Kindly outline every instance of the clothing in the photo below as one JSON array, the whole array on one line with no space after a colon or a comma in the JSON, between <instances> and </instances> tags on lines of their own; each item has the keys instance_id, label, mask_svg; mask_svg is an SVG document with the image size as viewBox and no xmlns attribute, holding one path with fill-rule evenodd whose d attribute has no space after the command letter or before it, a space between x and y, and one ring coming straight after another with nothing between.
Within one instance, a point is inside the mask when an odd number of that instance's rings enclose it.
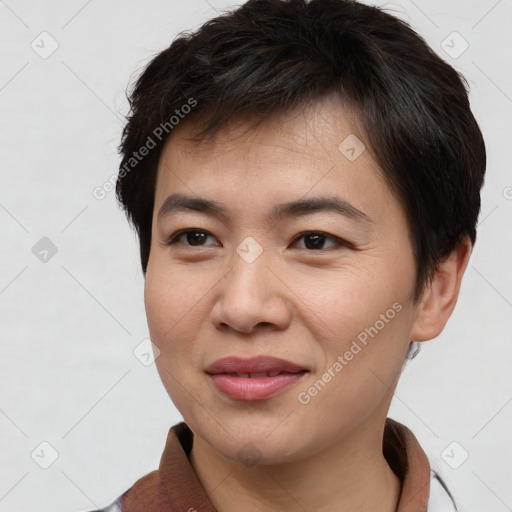
<instances>
[{"instance_id":1,"label":"clothing","mask_svg":"<svg viewBox=\"0 0 512 512\"><path fill-rule=\"evenodd\" d=\"M94 512L188 512L196 510L202 512L216 512L188 459L193 444L193 433L185 423L181 422L170 429L158 469L143 477L114 501L110 506ZM402 489L397 512L451 512L456 510L450 497L436 474L431 469L427 458L413 433L405 426L387 417L383 442L383 453L389 465L402 482Z\"/></svg>"}]
</instances>

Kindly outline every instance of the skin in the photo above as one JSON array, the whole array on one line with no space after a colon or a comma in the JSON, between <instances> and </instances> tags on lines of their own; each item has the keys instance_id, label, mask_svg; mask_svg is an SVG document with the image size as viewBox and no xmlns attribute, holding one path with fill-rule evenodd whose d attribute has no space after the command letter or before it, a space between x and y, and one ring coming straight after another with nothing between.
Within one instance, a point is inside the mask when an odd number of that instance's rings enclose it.
<instances>
[{"instance_id":1,"label":"skin","mask_svg":"<svg viewBox=\"0 0 512 512\"><path fill-rule=\"evenodd\" d=\"M176 128L164 148L158 167L150 254L145 283L145 303L151 339L161 352L155 363L167 392L195 435L190 460L215 507L221 512L308 511L396 511L401 485L382 455L383 432L389 405L412 340L425 341L440 334L455 305L471 249L467 236L440 267L419 303L412 303L416 271L406 215L367 148L355 161L349 161L337 148L350 133L365 141L357 126L357 118L333 95L291 115L274 117L250 132L247 122L234 123L222 130L215 139L200 147L189 141L198 125L186 120ZM310 370L297 383L275 397L255 402L234 401L219 393L204 370L213 361L231 355L244 356L269 355L293 361ZM338 195L371 219L364 223L328 210L276 220L267 216L275 204L323 195ZM299 392L307 391L367 327L372 326L397 302L402 308L306 406L298 401ZM203 212L179 211L161 217L157 214L166 197L176 192L218 201L228 210L229 218L219 218ZM253 237L263 249L258 258L250 264L235 251L247 237ZM188 227L208 232L198 246L185 235L168 244L173 234ZM322 248L311 249L304 230L326 233ZM242 460L251 442L252 463ZM349 243L339 244L333 236Z\"/></svg>"}]
</instances>

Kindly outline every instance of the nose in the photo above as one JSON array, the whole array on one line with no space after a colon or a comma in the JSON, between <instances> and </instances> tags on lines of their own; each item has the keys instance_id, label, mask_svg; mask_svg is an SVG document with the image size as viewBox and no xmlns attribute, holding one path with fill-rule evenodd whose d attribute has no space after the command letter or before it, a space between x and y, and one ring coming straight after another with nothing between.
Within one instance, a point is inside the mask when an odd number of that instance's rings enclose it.
<instances>
[{"instance_id":1,"label":"nose","mask_svg":"<svg viewBox=\"0 0 512 512\"><path fill-rule=\"evenodd\" d=\"M262 254L255 262L249 263L235 253L232 267L218 285L221 289L212 311L212 322L217 329L225 331L231 330L241 333L250 334L259 329L272 331L285 329L290 324L292 316L291 304L288 299L289 291L284 281L268 265L267 259Z\"/></svg>"}]
</instances>

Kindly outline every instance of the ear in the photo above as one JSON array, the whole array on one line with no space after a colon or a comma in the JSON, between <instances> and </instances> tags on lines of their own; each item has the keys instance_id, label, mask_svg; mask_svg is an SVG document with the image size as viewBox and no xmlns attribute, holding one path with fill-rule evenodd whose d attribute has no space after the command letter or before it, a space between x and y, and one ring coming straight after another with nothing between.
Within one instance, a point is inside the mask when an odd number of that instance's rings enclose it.
<instances>
[{"instance_id":1,"label":"ear","mask_svg":"<svg viewBox=\"0 0 512 512\"><path fill-rule=\"evenodd\" d=\"M455 307L459 293L462 278L468 263L472 248L470 238L466 235L443 263L439 266L429 286L424 292L417 309L410 336L411 341L426 341L437 337L444 328Z\"/></svg>"}]
</instances>

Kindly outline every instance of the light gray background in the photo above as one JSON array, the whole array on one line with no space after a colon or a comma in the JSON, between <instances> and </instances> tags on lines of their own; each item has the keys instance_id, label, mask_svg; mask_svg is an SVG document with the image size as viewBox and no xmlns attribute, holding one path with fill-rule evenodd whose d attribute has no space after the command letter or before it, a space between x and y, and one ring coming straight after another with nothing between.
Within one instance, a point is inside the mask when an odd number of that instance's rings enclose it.
<instances>
[{"instance_id":1,"label":"light gray background","mask_svg":"<svg viewBox=\"0 0 512 512\"><path fill-rule=\"evenodd\" d=\"M115 174L119 161L116 151L127 103L123 92L131 77L182 30L197 28L220 10L237 3L224 0L156 0L132 2L118 0L18 1L0 2L0 184L0 230L3 246L0 255L0 511L78 511L107 505L140 477L157 468L169 427L181 419L162 386L154 365L144 366L132 352L148 335L143 304L143 282L135 237L116 204L113 191L101 202L91 192ZM511 149L512 79L512 0L398 0L383 3L411 22L441 56L464 73L470 83L472 106L486 138L489 164L476 247L471 258L455 313L441 337L424 345L421 353L404 371L389 415L409 426L462 505L473 511L497 512L512 510L511 470L512 368L512 279L510 275L512 200ZM43 237L48 237L59 251L44 263L31 250ZM48 442L60 455L47 470L39 466L51 461L52 451L40 442ZM33 41L40 54L50 50L53 38L59 48L45 60L30 46ZM464 43L455 31L470 44L466 52L454 59ZM466 452L470 457L455 470Z\"/></svg>"}]
</instances>

